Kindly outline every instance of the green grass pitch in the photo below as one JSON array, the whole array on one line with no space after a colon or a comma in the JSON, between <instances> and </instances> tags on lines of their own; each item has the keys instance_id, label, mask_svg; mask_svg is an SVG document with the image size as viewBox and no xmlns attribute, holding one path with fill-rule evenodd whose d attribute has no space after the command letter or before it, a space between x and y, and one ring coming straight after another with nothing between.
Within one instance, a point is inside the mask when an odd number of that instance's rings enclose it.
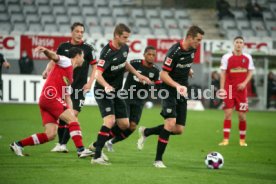
<instances>
[{"instance_id":1,"label":"green grass pitch","mask_svg":"<svg viewBox=\"0 0 276 184\"><path fill-rule=\"evenodd\" d=\"M240 147L238 143L239 139L237 114L235 113L233 118L230 145L226 147L219 147L218 143L222 140L222 130L223 110L207 110L202 112L188 111L187 125L183 135L170 137L170 141L164 156L164 162L168 169L156 169L152 165L155 155L157 136L148 137L143 151L137 151L136 144L138 133L136 132L127 140L114 145L115 152L107 153L113 165L109 166L90 165L90 158L78 159L72 140L68 145L70 152L66 154L62 153L51 153L50 151L54 146L56 140L46 144L33 147L26 147L23 153L29 153L30 157L17 157L10 150L8 145L12 142L43 130L38 105L14 105L0 104L0 184L63 184L75 183L82 184L86 183L97 184L180 184L227 184L261 184L276 183L276 112L249 112L247 116L248 121L247 142L249 147ZM99 111L97 107L84 107L79 117L83 133L84 144L88 146L96 137L102 122ZM159 114L160 106L144 110L140 124L148 127L160 124L164 122ZM204 161L206 154L212 151L218 151L224 156L225 162L224 167L219 170L211 170L206 168Z\"/></svg>"}]
</instances>

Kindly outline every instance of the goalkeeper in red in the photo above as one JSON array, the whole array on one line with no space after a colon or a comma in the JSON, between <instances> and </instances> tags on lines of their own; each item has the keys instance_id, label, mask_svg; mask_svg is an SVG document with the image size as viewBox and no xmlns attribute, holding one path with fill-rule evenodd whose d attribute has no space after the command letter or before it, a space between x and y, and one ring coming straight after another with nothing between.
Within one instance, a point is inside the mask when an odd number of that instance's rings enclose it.
<instances>
[{"instance_id":1,"label":"goalkeeper in red","mask_svg":"<svg viewBox=\"0 0 276 184\"><path fill-rule=\"evenodd\" d=\"M246 132L246 112L248 111L247 88L246 89L248 82L252 79L253 70L255 69L253 61L252 56L243 52L244 44L244 40L242 36L238 36L234 38L234 51L230 53L225 54L222 58L221 62L221 66L220 93L224 100L224 128L223 126L224 137L223 141L218 145L223 146L227 146L229 143L229 138L230 134L232 117L233 109L234 107L238 111L239 123L240 146L247 146L247 143L245 142Z\"/></svg>"},{"instance_id":2,"label":"goalkeeper in red","mask_svg":"<svg viewBox=\"0 0 276 184\"><path fill-rule=\"evenodd\" d=\"M68 57L58 55L54 52L40 46L36 48L37 53L38 52L44 53L47 57L55 62L55 66L50 73L44 85L40 96L39 103L40 110L43 124L45 130L41 133L37 133L19 141L14 142L10 145L10 149L18 156L24 156L23 151L23 147L37 145L45 143L50 141L54 139L57 133L58 124L56 120L61 119L67 123L69 127L70 136L71 136L77 149L77 153L80 158L92 155L92 152L84 148L82 140L82 135L81 130L76 118L72 109L72 102L70 96L70 91L67 91L68 88L73 81L73 69L82 65L84 60L83 55L84 55L82 50L78 48L74 47L69 50L69 55L71 59L67 58Z\"/></svg>"}]
</instances>

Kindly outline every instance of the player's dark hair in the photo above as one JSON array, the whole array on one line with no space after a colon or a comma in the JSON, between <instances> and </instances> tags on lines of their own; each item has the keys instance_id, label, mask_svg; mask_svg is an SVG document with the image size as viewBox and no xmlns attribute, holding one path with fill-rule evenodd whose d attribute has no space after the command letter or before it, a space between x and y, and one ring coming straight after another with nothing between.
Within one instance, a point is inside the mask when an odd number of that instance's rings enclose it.
<instances>
[{"instance_id":1,"label":"player's dark hair","mask_svg":"<svg viewBox=\"0 0 276 184\"><path fill-rule=\"evenodd\" d=\"M191 26L188 30L186 34L186 36L191 36L192 38L196 37L198 33L202 35L204 35L204 31L199 27L195 25Z\"/></svg>"},{"instance_id":2,"label":"player's dark hair","mask_svg":"<svg viewBox=\"0 0 276 184\"><path fill-rule=\"evenodd\" d=\"M234 41L238 39L240 39L244 41L244 38L241 36L236 36L234 39Z\"/></svg>"},{"instance_id":3,"label":"player's dark hair","mask_svg":"<svg viewBox=\"0 0 276 184\"><path fill-rule=\"evenodd\" d=\"M144 54L147 53L148 50L155 50L157 49L153 46L147 46L144 51Z\"/></svg>"},{"instance_id":4,"label":"player's dark hair","mask_svg":"<svg viewBox=\"0 0 276 184\"><path fill-rule=\"evenodd\" d=\"M73 58L77 55L81 55L83 51L79 48L75 47L73 47L69 49L69 58Z\"/></svg>"},{"instance_id":5,"label":"player's dark hair","mask_svg":"<svg viewBox=\"0 0 276 184\"><path fill-rule=\"evenodd\" d=\"M129 27L122 23L121 23L117 25L116 26L114 30L114 37L117 33L117 35L122 35L124 31L125 32L131 33L131 31Z\"/></svg>"},{"instance_id":6,"label":"player's dark hair","mask_svg":"<svg viewBox=\"0 0 276 184\"><path fill-rule=\"evenodd\" d=\"M72 31L78 26L80 26L84 28L85 31L85 29L84 24L83 24L79 22L74 22L71 26L71 31Z\"/></svg>"}]
</instances>

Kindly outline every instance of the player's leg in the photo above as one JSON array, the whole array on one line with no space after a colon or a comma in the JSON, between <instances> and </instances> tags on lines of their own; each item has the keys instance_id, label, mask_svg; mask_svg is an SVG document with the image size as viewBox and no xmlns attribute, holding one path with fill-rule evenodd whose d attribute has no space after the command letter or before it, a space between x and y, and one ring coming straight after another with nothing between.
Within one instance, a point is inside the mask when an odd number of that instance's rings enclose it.
<instances>
[{"instance_id":1,"label":"player's leg","mask_svg":"<svg viewBox=\"0 0 276 184\"><path fill-rule=\"evenodd\" d=\"M72 109L67 109L62 113L60 114L59 119L60 119L66 122L68 125L70 135L77 149L78 155L80 158L92 155L94 153L86 149L85 148L83 144L82 138L82 134L80 126L74 113Z\"/></svg>"},{"instance_id":2,"label":"player's leg","mask_svg":"<svg viewBox=\"0 0 276 184\"><path fill-rule=\"evenodd\" d=\"M230 134L231 130L232 120L232 116L233 108L235 104L235 99L231 98L232 99L228 98L224 99L224 105L223 110L224 108L224 113L223 130L223 141L219 143L219 146L227 146L229 143Z\"/></svg>"},{"instance_id":3,"label":"player's leg","mask_svg":"<svg viewBox=\"0 0 276 184\"><path fill-rule=\"evenodd\" d=\"M11 150L14 151L15 154L19 156L24 156L22 150L23 152L23 147L28 146L30 146L42 144L54 139L56 135L57 131L57 119L51 114L47 111L46 111L41 108L40 107L41 117L42 115L43 124L45 128L45 131L42 133L37 133L30 136L19 141L17 141L11 144L10 145Z\"/></svg>"},{"instance_id":4,"label":"player's leg","mask_svg":"<svg viewBox=\"0 0 276 184\"><path fill-rule=\"evenodd\" d=\"M240 146L247 146L247 143L245 142L246 134L247 123L246 120L246 113L248 110L248 106L247 95L246 91L242 91L237 95L237 99L236 110L238 111L239 125L240 142Z\"/></svg>"}]
</instances>

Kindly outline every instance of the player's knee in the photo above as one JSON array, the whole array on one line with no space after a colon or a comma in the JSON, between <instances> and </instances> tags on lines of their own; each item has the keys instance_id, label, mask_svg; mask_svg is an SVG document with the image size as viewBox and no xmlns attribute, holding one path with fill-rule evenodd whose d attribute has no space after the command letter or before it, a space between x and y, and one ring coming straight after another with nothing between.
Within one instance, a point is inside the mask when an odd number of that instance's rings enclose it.
<instances>
[{"instance_id":1,"label":"player's knee","mask_svg":"<svg viewBox=\"0 0 276 184\"><path fill-rule=\"evenodd\" d=\"M137 126L136 123L131 122L129 128L132 132L135 131Z\"/></svg>"},{"instance_id":2,"label":"player's knee","mask_svg":"<svg viewBox=\"0 0 276 184\"><path fill-rule=\"evenodd\" d=\"M175 128L173 132L172 133L176 135L181 135L184 131L184 129L182 128Z\"/></svg>"},{"instance_id":3,"label":"player's knee","mask_svg":"<svg viewBox=\"0 0 276 184\"><path fill-rule=\"evenodd\" d=\"M130 126L128 122L123 122L118 125L120 128L120 129L125 130L129 128Z\"/></svg>"},{"instance_id":4,"label":"player's knee","mask_svg":"<svg viewBox=\"0 0 276 184\"><path fill-rule=\"evenodd\" d=\"M240 113L239 116L239 121L245 121L246 119L246 117L244 113Z\"/></svg>"},{"instance_id":5,"label":"player's knee","mask_svg":"<svg viewBox=\"0 0 276 184\"><path fill-rule=\"evenodd\" d=\"M166 119L166 121L164 127L166 129L172 132L173 130L174 132L175 126L175 122L176 124L175 119Z\"/></svg>"},{"instance_id":6,"label":"player's knee","mask_svg":"<svg viewBox=\"0 0 276 184\"><path fill-rule=\"evenodd\" d=\"M46 134L49 141L54 140L56 136L56 132L47 132Z\"/></svg>"}]
</instances>

